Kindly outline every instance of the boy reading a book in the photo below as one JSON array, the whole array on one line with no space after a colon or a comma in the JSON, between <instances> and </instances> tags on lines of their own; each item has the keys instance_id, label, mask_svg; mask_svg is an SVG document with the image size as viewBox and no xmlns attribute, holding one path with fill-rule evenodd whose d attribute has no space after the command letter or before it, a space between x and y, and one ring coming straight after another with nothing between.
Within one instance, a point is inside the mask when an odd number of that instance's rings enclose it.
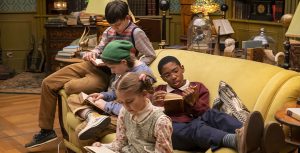
<instances>
[{"instance_id":1,"label":"boy reading a book","mask_svg":"<svg viewBox=\"0 0 300 153\"><path fill-rule=\"evenodd\" d=\"M81 92L82 91L89 93L98 92L106 90L109 80L110 73L106 74L108 70L93 64L93 61L99 57L106 45L113 40L127 40L133 43L136 50L137 50L135 54L144 62L149 65L156 57L154 50L151 43L143 30L138 27L130 20L128 4L121 0L113 0L106 5L105 12L105 18L111 26L103 32L101 40L98 46L90 52L88 52L82 57L86 62L77 63L66 66L59 70L53 73L43 80L41 88L41 98L39 116L39 126L41 129L39 133L35 134L31 142L25 144L26 149L38 146L57 139L57 135L53 129L56 107L58 91L63 87L68 95Z\"/></svg>"},{"instance_id":2,"label":"boy reading a book","mask_svg":"<svg viewBox=\"0 0 300 153\"><path fill-rule=\"evenodd\" d=\"M116 102L116 96L114 86L115 83L121 75L127 72L140 72L148 77L147 81L155 82L151 69L144 63L136 59L134 55L134 48L132 43L128 41L124 40L114 40L107 45L104 49L103 53L101 54L101 58L107 67L109 67L114 75L111 81L109 90L106 92L94 93L89 95L94 106L98 107L106 113L114 115L118 115L122 105ZM77 94L74 94L69 96L67 100L69 107L74 114L87 121L87 125L78 133L79 139L84 140L89 139L94 137L104 129L110 124L111 118L105 115L101 115L89 105L85 103L79 98Z\"/></svg>"},{"instance_id":3,"label":"boy reading a book","mask_svg":"<svg viewBox=\"0 0 300 153\"><path fill-rule=\"evenodd\" d=\"M112 143L108 144L102 144L98 142L94 143L93 146L100 146L102 145L116 152L129 153L172 153L173 151L171 138L172 130L172 123L170 118L164 114L160 108L152 105L151 101L147 97L149 87L147 87L149 84L140 79L140 74L133 72L128 72L120 77L116 84L116 93L118 98L118 102L122 104L123 106L118 117L117 124L116 139Z\"/></svg>"},{"instance_id":4,"label":"boy reading a book","mask_svg":"<svg viewBox=\"0 0 300 153\"><path fill-rule=\"evenodd\" d=\"M172 120L173 128L172 140L174 149L185 150L192 150L205 151L210 148L214 151L221 147L227 147L235 149L240 153L245 153L260 150L261 141L264 130L264 122L260 113L256 111L250 115L244 125L239 121L230 115L220 112L217 110L209 108L209 93L206 87L201 82L191 82L183 77L184 70L184 66L180 63L178 59L172 56L166 56L159 61L158 70L162 78L168 85L160 85L156 88L152 98L154 105L160 106L164 106L166 110L171 109L164 105L168 102L164 100L168 93L172 93L180 95L183 97L184 112L178 112L168 113ZM275 133L268 131L269 133L273 133L273 138ZM272 124L270 127L274 129ZM269 137L266 139L270 140ZM278 126L274 128L277 129Z\"/></svg>"}]
</instances>

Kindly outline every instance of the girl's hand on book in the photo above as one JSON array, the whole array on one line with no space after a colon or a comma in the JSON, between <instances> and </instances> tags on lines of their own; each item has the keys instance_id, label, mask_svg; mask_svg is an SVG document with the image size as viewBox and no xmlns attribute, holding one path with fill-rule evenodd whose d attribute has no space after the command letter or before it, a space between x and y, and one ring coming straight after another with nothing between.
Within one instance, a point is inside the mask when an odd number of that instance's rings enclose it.
<instances>
[{"instance_id":1,"label":"girl's hand on book","mask_svg":"<svg viewBox=\"0 0 300 153\"><path fill-rule=\"evenodd\" d=\"M158 91L154 93L153 96L152 101L153 99L153 104L157 106L163 106L164 104L164 99L167 93L166 91Z\"/></svg>"},{"instance_id":2,"label":"girl's hand on book","mask_svg":"<svg viewBox=\"0 0 300 153\"><path fill-rule=\"evenodd\" d=\"M93 101L96 101L100 99L103 99L105 97L100 93L95 93L91 94L88 96L93 98Z\"/></svg>"},{"instance_id":3,"label":"girl's hand on book","mask_svg":"<svg viewBox=\"0 0 300 153\"><path fill-rule=\"evenodd\" d=\"M94 105L104 111L106 102L102 99L97 99L99 100L94 101Z\"/></svg>"},{"instance_id":4,"label":"girl's hand on book","mask_svg":"<svg viewBox=\"0 0 300 153\"><path fill-rule=\"evenodd\" d=\"M95 142L91 145L95 147L100 147L102 144L99 142Z\"/></svg>"}]
</instances>

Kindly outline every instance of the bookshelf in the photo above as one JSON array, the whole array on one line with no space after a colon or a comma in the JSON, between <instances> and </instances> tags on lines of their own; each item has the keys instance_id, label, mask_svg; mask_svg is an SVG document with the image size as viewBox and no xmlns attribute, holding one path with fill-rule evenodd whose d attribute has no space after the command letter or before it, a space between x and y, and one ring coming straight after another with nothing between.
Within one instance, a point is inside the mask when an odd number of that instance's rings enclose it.
<instances>
[{"instance_id":1,"label":"bookshelf","mask_svg":"<svg viewBox=\"0 0 300 153\"><path fill-rule=\"evenodd\" d=\"M159 0L128 0L128 4L132 12L135 16L152 16L159 15Z\"/></svg>"}]
</instances>

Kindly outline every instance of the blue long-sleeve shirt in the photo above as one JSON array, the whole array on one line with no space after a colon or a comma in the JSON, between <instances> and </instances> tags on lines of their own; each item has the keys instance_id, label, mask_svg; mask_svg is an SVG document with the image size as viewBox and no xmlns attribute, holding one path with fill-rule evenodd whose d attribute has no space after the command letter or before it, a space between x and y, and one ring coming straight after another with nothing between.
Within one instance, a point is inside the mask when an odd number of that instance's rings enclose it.
<instances>
[{"instance_id":1,"label":"blue long-sleeve shirt","mask_svg":"<svg viewBox=\"0 0 300 153\"><path fill-rule=\"evenodd\" d=\"M104 109L105 112L111 114L118 115L120 111L121 107L122 109L122 104L119 103L115 101L117 98L114 85L117 80L118 80L119 76L114 76L112 83L110 84L111 90L106 92L102 92L100 93L104 96L103 100L107 101L106 102ZM151 69L144 63L142 63L142 64L132 68L129 72L137 72L144 73L150 76L153 80L154 83L156 81Z\"/></svg>"}]
</instances>

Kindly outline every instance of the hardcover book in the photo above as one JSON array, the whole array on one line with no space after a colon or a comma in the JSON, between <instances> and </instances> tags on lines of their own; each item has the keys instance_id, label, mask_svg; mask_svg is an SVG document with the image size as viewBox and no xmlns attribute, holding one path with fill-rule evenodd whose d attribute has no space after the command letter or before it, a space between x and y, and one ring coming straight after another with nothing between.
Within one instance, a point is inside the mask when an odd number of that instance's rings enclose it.
<instances>
[{"instance_id":1,"label":"hardcover book","mask_svg":"<svg viewBox=\"0 0 300 153\"><path fill-rule=\"evenodd\" d=\"M94 101L92 97L89 97L86 93L82 92L80 93L79 94L80 103L84 103L93 105L94 106L99 107L94 103L101 101L105 101L103 99L99 99L95 101Z\"/></svg>"},{"instance_id":2,"label":"hardcover book","mask_svg":"<svg viewBox=\"0 0 300 153\"><path fill-rule=\"evenodd\" d=\"M74 52L79 51L79 46L77 45L69 45L71 46L67 46L63 48L63 51L67 52L66 51Z\"/></svg>"},{"instance_id":3,"label":"hardcover book","mask_svg":"<svg viewBox=\"0 0 300 153\"><path fill-rule=\"evenodd\" d=\"M174 114L183 113L184 111L184 101L182 96L177 94L171 93L167 93L164 100L164 105L165 113L168 114Z\"/></svg>"},{"instance_id":4,"label":"hardcover book","mask_svg":"<svg viewBox=\"0 0 300 153\"><path fill-rule=\"evenodd\" d=\"M89 153L115 153L115 152L109 149L104 146L97 147L91 146L85 146L84 149Z\"/></svg>"},{"instance_id":5,"label":"hardcover book","mask_svg":"<svg viewBox=\"0 0 300 153\"><path fill-rule=\"evenodd\" d=\"M300 108L287 108L286 113L287 111L287 115L291 117L300 121Z\"/></svg>"},{"instance_id":6,"label":"hardcover book","mask_svg":"<svg viewBox=\"0 0 300 153\"><path fill-rule=\"evenodd\" d=\"M218 27L220 27L220 30L219 35L224 35L233 34L234 32L234 31L230 23L227 19L216 19L212 21L214 22L213 23L216 30L218 33Z\"/></svg>"}]
</instances>

